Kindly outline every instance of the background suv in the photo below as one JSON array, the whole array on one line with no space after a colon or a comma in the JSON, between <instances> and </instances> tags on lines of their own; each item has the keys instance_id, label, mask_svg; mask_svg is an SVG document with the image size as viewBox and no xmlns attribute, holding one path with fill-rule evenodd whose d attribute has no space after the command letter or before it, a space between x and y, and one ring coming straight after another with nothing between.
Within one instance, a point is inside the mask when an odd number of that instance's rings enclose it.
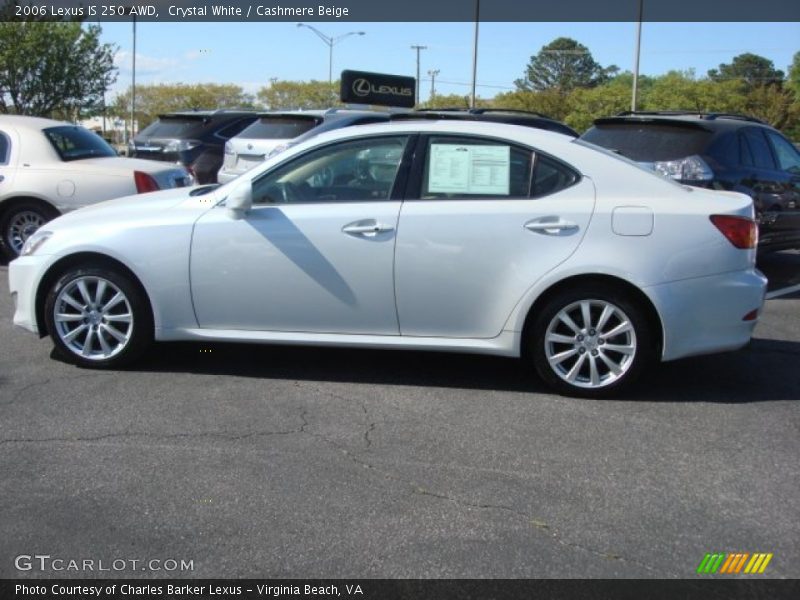
<instances>
[{"instance_id":1,"label":"background suv","mask_svg":"<svg viewBox=\"0 0 800 600\"><path fill-rule=\"evenodd\" d=\"M267 157L277 153L298 142L323 132L352 125L382 122L389 119L389 114L385 112L333 108L325 110L294 111L261 113L254 122L225 144L223 165L218 174L219 183L226 183L260 163Z\"/></svg>"},{"instance_id":2,"label":"background suv","mask_svg":"<svg viewBox=\"0 0 800 600\"><path fill-rule=\"evenodd\" d=\"M583 140L609 149L683 183L695 186L747 193L753 198L759 222L760 251L800 248L800 152L780 132L761 121L748 116L722 113L658 112L625 112L617 115L596 120L593 127L581 136Z\"/></svg>"},{"instance_id":3,"label":"background suv","mask_svg":"<svg viewBox=\"0 0 800 600\"><path fill-rule=\"evenodd\" d=\"M200 184L217 183L217 173L222 165L224 144L256 120L258 116L255 112L228 110L178 112L160 115L157 121L152 123L135 136L129 148L129 155L133 157L180 163L186 167Z\"/></svg>"}]
</instances>

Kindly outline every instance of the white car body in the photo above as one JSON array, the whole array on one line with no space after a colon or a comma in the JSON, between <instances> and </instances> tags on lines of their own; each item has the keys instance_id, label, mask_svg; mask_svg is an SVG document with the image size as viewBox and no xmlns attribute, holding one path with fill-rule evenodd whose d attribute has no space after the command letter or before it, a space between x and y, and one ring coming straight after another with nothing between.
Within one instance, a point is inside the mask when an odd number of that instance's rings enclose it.
<instances>
[{"instance_id":1,"label":"white car body","mask_svg":"<svg viewBox=\"0 0 800 600\"><path fill-rule=\"evenodd\" d=\"M524 354L527 324L552 294L575 286L617 289L651 315L660 361L739 348L749 341L764 297L766 280L755 268L755 248L737 249L708 219L715 213L751 222L754 208L748 196L682 187L560 134L516 126L469 122L428 122L362 126L323 134L267 161L230 184L194 198L181 189L157 193L146 204L132 197L104 203L61 218L48 225L50 237L35 251L10 263L10 288L15 301L14 324L45 335L42 302L53 271L77 253L89 253L115 260L140 282L151 307L155 340L211 340L455 351L517 356ZM251 182L326 144L406 133L467 136L513 143L569 164L580 176L576 183L555 193L534 198L395 199L240 206L239 197L249 191Z\"/></svg>"},{"instance_id":2,"label":"white car body","mask_svg":"<svg viewBox=\"0 0 800 600\"><path fill-rule=\"evenodd\" d=\"M137 193L134 171L150 175L161 190L192 184L190 173L181 167L152 161L114 156L89 158L64 161L44 134L42 130L58 126L77 127L73 124L34 117L1 115L0 120L0 135L7 141L10 150L5 158L0 155L0 214L4 214L20 202L39 204L45 216L62 214L97 202Z\"/></svg>"}]
</instances>

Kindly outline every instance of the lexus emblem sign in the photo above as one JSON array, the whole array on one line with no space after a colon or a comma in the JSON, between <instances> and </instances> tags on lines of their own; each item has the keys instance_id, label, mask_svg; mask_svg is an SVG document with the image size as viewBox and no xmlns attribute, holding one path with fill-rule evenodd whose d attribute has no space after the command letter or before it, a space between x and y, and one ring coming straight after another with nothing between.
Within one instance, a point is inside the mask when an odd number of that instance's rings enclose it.
<instances>
[{"instance_id":1,"label":"lexus emblem sign","mask_svg":"<svg viewBox=\"0 0 800 600\"><path fill-rule=\"evenodd\" d=\"M400 107L413 108L415 101L415 79L411 77L345 70L341 75L340 97L343 102Z\"/></svg>"}]
</instances>

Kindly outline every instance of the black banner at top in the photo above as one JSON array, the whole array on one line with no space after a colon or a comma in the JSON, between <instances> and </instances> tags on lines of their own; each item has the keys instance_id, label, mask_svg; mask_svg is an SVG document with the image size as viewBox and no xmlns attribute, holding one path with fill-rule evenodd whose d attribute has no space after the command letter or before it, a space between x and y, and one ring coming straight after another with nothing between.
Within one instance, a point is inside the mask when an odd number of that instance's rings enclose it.
<instances>
[{"instance_id":1,"label":"black banner at top","mask_svg":"<svg viewBox=\"0 0 800 600\"><path fill-rule=\"evenodd\" d=\"M411 108L415 105L415 88L416 80L412 77L398 76L367 72L344 70L341 74L340 98L341 102Z\"/></svg>"},{"instance_id":2,"label":"black banner at top","mask_svg":"<svg viewBox=\"0 0 800 600\"><path fill-rule=\"evenodd\" d=\"M668 22L800 22L800 3L796 0L761 0L757 2L725 0L558 0L435 0L273 0L0 0L1 20L51 20L74 19L92 21L147 21L170 22L215 21L265 22L324 21L383 22L464 22L479 20L489 22L606 22L629 21Z\"/></svg>"}]
</instances>

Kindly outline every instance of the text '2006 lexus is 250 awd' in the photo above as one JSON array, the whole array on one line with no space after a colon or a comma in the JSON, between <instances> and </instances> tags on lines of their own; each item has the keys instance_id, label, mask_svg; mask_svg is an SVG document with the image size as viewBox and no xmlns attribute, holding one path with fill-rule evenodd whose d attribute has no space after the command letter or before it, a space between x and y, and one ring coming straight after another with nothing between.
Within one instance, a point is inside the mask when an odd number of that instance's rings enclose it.
<instances>
[{"instance_id":1,"label":"text '2006 lexus is 250 awd'","mask_svg":"<svg viewBox=\"0 0 800 600\"><path fill-rule=\"evenodd\" d=\"M222 187L182 189L110 201L58 218L32 236L8 270L17 324L42 336L50 335L59 353L83 367L116 367L136 360L153 340L193 340L395 348L482 353L523 358L554 390L571 395L602 397L623 393L651 363L743 347L749 341L764 300L766 280L754 266L758 234L751 198L741 194L688 188L641 169L623 158L558 133L495 123L412 120L399 123L363 125L323 134L287 150Z\"/></svg>"}]
</instances>

